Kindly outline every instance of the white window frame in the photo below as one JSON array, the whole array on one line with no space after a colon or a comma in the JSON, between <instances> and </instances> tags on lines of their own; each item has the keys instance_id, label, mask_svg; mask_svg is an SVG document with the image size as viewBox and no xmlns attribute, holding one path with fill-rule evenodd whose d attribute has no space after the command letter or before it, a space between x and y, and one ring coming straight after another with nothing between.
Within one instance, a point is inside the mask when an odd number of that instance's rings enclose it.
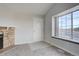
<instances>
[{"instance_id":1,"label":"white window frame","mask_svg":"<svg viewBox=\"0 0 79 59\"><path fill-rule=\"evenodd\" d=\"M63 38L59 38L54 35L56 35L55 31L56 33L56 27L55 29L56 25L55 27L56 23L56 20L55 22L56 18L60 17L58 16L63 16L63 15L71 13L75 11L79 10L79 5L77 6L72 8L60 13L56 15L52 16L52 23L53 21L52 26L52 37L54 38L61 39ZM79 41L75 41L70 39L62 39L65 40L73 42L79 43Z\"/></svg>"}]
</instances>

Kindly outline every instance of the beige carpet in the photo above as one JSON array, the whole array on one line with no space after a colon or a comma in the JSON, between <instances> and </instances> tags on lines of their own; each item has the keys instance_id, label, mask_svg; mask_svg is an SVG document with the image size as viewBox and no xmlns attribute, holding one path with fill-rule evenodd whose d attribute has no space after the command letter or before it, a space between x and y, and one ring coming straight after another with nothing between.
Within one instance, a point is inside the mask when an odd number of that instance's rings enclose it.
<instances>
[{"instance_id":1,"label":"beige carpet","mask_svg":"<svg viewBox=\"0 0 79 59\"><path fill-rule=\"evenodd\" d=\"M3 52L4 53L0 53L0 56L68 56L72 55L68 53L57 48L52 46L47 43L43 42L38 42L30 44L18 45L8 50Z\"/></svg>"}]
</instances>

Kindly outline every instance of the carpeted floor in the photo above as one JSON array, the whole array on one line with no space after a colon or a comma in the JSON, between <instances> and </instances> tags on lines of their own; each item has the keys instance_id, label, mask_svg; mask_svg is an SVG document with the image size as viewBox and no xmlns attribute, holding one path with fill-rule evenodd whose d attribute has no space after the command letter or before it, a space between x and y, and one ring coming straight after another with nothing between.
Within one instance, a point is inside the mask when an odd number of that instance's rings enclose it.
<instances>
[{"instance_id":1,"label":"carpeted floor","mask_svg":"<svg viewBox=\"0 0 79 59\"><path fill-rule=\"evenodd\" d=\"M4 53L0 53L0 56L70 56L72 55L62 50L52 46L47 43L43 42L35 42L37 43L28 44L18 45L8 50L3 52Z\"/></svg>"}]
</instances>

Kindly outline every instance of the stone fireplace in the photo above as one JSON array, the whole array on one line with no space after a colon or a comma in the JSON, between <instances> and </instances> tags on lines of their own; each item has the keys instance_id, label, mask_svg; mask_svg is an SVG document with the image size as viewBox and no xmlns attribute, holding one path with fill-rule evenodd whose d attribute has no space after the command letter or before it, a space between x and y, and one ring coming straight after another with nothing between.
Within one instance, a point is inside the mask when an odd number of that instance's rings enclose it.
<instances>
[{"instance_id":1,"label":"stone fireplace","mask_svg":"<svg viewBox=\"0 0 79 59\"><path fill-rule=\"evenodd\" d=\"M0 26L0 49L9 47L14 45L15 41L15 27L8 27Z\"/></svg>"}]
</instances>

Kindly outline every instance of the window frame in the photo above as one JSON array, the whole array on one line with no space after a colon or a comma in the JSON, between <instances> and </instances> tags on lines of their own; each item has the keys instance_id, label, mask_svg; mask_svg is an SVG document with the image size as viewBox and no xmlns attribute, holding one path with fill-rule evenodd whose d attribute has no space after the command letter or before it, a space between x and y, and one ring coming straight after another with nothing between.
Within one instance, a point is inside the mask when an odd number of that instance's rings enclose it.
<instances>
[{"instance_id":1,"label":"window frame","mask_svg":"<svg viewBox=\"0 0 79 59\"><path fill-rule=\"evenodd\" d=\"M72 40L60 38L56 36L56 33L57 29L56 31L57 27L56 29L57 25L57 18L64 16L68 14L71 14L71 33L72 39L73 37L73 13L77 11L79 11L79 5L75 7L65 11L61 13L54 16L53 17L55 18L54 23L55 21L54 27L55 25L54 29L55 27L54 31L55 29L54 36L52 36L52 38L59 39L70 42L79 44L79 42L73 41L73 39ZM68 11L67 12L67 13L64 12Z\"/></svg>"}]
</instances>

